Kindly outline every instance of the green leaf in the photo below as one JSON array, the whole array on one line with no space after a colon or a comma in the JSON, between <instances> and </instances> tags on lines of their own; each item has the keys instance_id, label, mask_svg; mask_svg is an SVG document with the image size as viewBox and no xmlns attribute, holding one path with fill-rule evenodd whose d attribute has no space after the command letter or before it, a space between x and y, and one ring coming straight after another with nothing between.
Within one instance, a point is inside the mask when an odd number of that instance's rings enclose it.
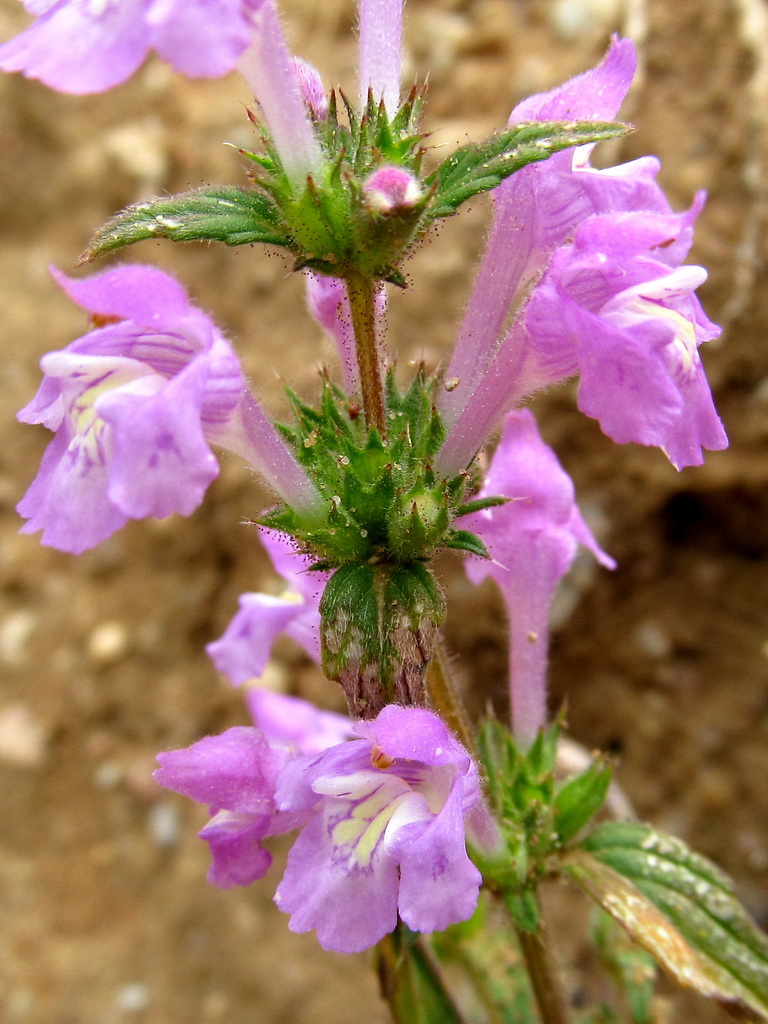
<instances>
[{"instance_id":1,"label":"green leaf","mask_svg":"<svg viewBox=\"0 0 768 1024\"><path fill-rule=\"evenodd\" d=\"M422 939L407 929L405 925L399 924L396 930L378 945L378 969L382 993L390 1007L395 1024L464 1024L464 1020L443 983L439 970Z\"/></svg>"},{"instance_id":2,"label":"green leaf","mask_svg":"<svg viewBox=\"0 0 768 1024\"><path fill-rule=\"evenodd\" d=\"M735 1004L768 1020L768 938L760 931L736 899L732 881L712 863L689 849L682 841L639 823L609 823L599 826L574 850L563 857L564 870L621 924L638 944L647 950L683 986L720 1001Z\"/></svg>"},{"instance_id":3,"label":"green leaf","mask_svg":"<svg viewBox=\"0 0 768 1024\"><path fill-rule=\"evenodd\" d=\"M133 204L107 221L95 234L77 263L82 264L104 254L145 239L167 238L176 241L220 241L231 246L257 242L290 247L291 239L281 227L280 215L269 198L256 191L233 187L199 189L174 196Z\"/></svg>"},{"instance_id":4,"label":"green leaf","mask_svg":"<svg viewBox=\"0 0 768 1024\"><path fill-rule=\"evenodd\" d=\"M496 188L504 179L529 164L546 159L556 152L573 147L619 137L632 129L627 125L615 122L561 121L544 122L523 122L498 133L479 143L471 143L460 148L424 181L426 186L435 188L435 195L425 215L428 221L452 215L460 205L477 194Z\"/></svg>"},{"instance_id":5,"label":"green leaf","mask_svg":"<svg viewBox=\"0 0 768 1024\"><path fill-rule=\"evenodd\" d=\"M583 772L570 779L560 788L555 797L554 814L555 829L561 842L565 842L577 835L604 803L612 777L611 765L599 757Z\"/></svg>"},{"instance_id":6,"label":"green leaf","mask_svg":"<svg viewBox=\"0 0 768 1024\"><path fill-rule=\"evenodd\" d=\"M477 535L469 531L461 530L451 530L447 535L445 542L445 546L452 549L462 550L483 558L488 560L490 556L484 543Z\"/></svg>"},{"instance_id":7,"label":"green leaf","mask_svg":"<svg viewBox=\"0 0 768 1024\"><path fill-rule=\"evenodd\" d=\"M649 953L632 942L627 934L607 913L596 906L590 929L590 936L596 947L601 960L621 995L628 1011L631 1024L655 1024L654 1002L658 971L655 961Z\"/></svg>"},{"instance_id":8,"label":"green leaf","mask_svg":"<svg viewBox=\"0 0 768 1024\"><path fill-rule=\"evenodd\" d=\"M470 921L455 925L430 937L430 943L441 963L453 968L451 978L456 977L457 969L464 975L463 984L454 986L461 996L461 1005L469 1021L487 1024L537 1024L539 1019L528 973L519 946L519 941L510 921L486 890L482 890L476 913Z\"/></svg>"}]
</instances>

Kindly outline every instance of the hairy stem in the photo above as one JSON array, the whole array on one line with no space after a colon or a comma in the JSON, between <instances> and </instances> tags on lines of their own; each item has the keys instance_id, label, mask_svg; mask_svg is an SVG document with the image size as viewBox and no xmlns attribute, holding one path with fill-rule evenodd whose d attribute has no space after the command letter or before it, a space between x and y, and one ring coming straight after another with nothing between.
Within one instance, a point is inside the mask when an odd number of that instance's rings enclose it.
<instances>
[{"instance_id":1,"label":"hairy stem","mask_svg":"<svg viewBox=\"0 0 768 1024\"><path fill-rule=\"evenodd\" d=\"M386 437L386 421L384 397L376 338L375 285L373 280L351 271L345 280L350 304L363 401L363 408L367 426L376 428L382 437Z\"/></svg>"},{"instance_id":2,"label":"hairy stem","mask_svg":"<svg viewBox=\"0 0 768 1024\"><path fill-rule=\"evenodd\" d=\"M438 632L435 636L433 654L426 672L426 688L429 701L434 710L438 713L470 753L475 753L475 741L474 732L456 682L451 673L450 661L442 635Z\"/></svg>"},{"instance_id":3,"label":"hairy stem","mask_svg":"<svg viewBox=\"0 0 768 1024\"><path fill-rule=\"evenodd\" d=\"M396 929L379 943L377 949L377 969L382 997L389 1005L395 1024L412 1024L416 1021L439 1021L443 1024L468 1024L445 984L439 963L426 940L410 932L402 922L398 922Z\"/></svg>"},{"instance_id":4,"label":"hairy stem","mask_svg":"<svg viewBox=\"0 0 768 1024\"><path fill-rule=\"evenodd\" d=\"M570 1024L570 1015L566 998L548 941L544 925L540 917L540 924L536 931L528 931L518 927L517 931L521 948L533 989L542 1024Z\"/></svg>"}]
</instances>

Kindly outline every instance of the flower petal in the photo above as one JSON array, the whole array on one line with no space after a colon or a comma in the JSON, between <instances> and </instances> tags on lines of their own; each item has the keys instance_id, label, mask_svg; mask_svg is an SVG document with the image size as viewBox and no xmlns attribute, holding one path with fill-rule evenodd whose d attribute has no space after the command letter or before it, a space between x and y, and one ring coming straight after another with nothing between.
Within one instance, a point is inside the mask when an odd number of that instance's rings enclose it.
<instances>
[{"instance_id":1,"label":"flower petal","mask_svg":"<svg viewBox=\"0 0 768 1024\"><path fill-rule=\"evenodd\" d=\"M339 853L331 837L338 809L335 801L325 801L322 809L301 832L290 852L285 874L276 892L275 901L280 909L291 915L289 928L300 933L316 929L318 941L324 949L347 953L359 952L372 946L394 929L397 922L398 873L395 860L385 856L374 856L363 865Z\"/></svg>"},{"instance_id":2,"label":"flower petal","mask_svg":"<svg viewBox=\"0 0 768 1024\"><path fill-rule=\"evenodd\" d=\"M238 58L248 46L253 32L252 18L265 0L155 0L148 11L147 18L153 47L177 71L191 77L218 77L234 69Z\"/></svg>"},{"instance_id":3,"label":"flower petal","mask_svg":"<svg viewBox=\"0 0 768 1024\"><path fill-rule=\"evenodd\" d=\"M246 886L265 875L272 861L272 857L261 845L261 840L265 837L269 820L267 816L238 815L227 811L220 811L199 833L199 837L209 844L213 860L206 881L221 888L228 888L235 885Z\"/></svg>"},{"instance_id":4,"label":"flower petal","mask_svg":"<svg viewBox=\"0 0 768 1024\"><path fill-rule=\"evenodd\" d=\"M398 907L403 920L412 930L423 932L441 931L450 925L468 919L476 909L482 875L468 857L466 849L462 782L457 778L446 803L425 829L414 826L401 829L389 847L389 852L399 860L400 876Z\"/></svg>"},{"instance_id":5,"label":"flower petal","mask_svg":"<svg viewBox=\"0 0 768 1024\"><path fill-rule=\"evenodd\" d=\"M114 445L108 493L110 501L132 518L166 517L174 513L189 515L199 506L209 485L218 474L218 463L205 440L201 427L200 411L208 367L201 363L191 365L152 395L143 395L127 387L107 394L97 400L96 410L113 429Z\"/></svg>"},{"instance_id":6,"label":"flower petal","mask_svg":"<svg viewBox=\"0 0 768 1024\"><path fill-rule=\"evenodd\" d=\"M234 727L218 736L205 737L188 748L158 754L159 769L153 774L156 781L166 787L209 806L213 811L226 810L239 814L268 815L275 812L274 793L278 773L285 763L287 754L283 751L273 748L259 730L249 727Z\"/></svg>"},{"instance_id":7,"label":"flower petal","mask_svg":"<svg viewBox=\"0 0 768 1024\"><path fill-rule=\"evenodd\" d=\"M234 685L238 686L262 675L266 667L275 640L304 611L301 602L291 598L282 598L260 593L242 594L239 600L239 609L222 637L207 646L206 650L216 666Z\"/></svg>"},{"instance_id":8,"label":"flower petal","mask_svg":"<svg viewBox=\"0 0 768 1024\"><path fill-rule=\"evenodd\" d=\"M274 744L285 744L304 754L315 754L341 743L352 737L353 722L346 716L320 710L308 701L257 688L246 691L246 701L254 721L269 741Z\"/></svg>"},{"instance_id":9,"label":"flower petal","mask_svg":"<svg viewBox=\"0 0 768 1024\"><path fill-rule=\"evenodd\" d=\"M143 62L149 50L149 32L143 16L148 0L113 0L97 5L85 0L65 0L43 11L39 19L18 36L0 47L0 70L19 71L61 92L80 95L105 91L129 78Z\"/></svg>"}]
</instances>

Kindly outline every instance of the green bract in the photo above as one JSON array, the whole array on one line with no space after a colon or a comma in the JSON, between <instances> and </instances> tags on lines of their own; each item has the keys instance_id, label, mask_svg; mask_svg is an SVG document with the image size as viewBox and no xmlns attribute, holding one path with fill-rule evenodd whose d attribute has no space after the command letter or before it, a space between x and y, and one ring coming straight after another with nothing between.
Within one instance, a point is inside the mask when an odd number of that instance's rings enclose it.
<instances>
[{"instance_id":1,"label":"green bract","mask_svg":"<svg viewBox=\"0 0 768 1024\"><path fill-rule=\"evenodd\" d=\"M309 268L338 278L359 277L404 285L400 266L405 255L437 219L453 215L467 199L498 186L506 177L563 149L617 137L629 128L616 122L530 122L511 126L483 141L462 146L435 169L423 175L422 168L426 152L425 137L417 128L423 92L415 87L391 119L384 106L370 100L361 115L342 95L343 117L334 91L325 118L312 117L325 159L320 170L298 188L289 178L264 126L257 123L263 142L263 153L241 151L250 163L251 188L216 187L134 204L109 220L94 236L81 258L81 263L143 239L168 238L175 241L221 241L228 245L260 243L278 246L292 254L295 269ZM398 168L412 175L417 186L413 200L384 211L366 199L365 183L379 168Z\"/></svg>"},{"instance_id":2,"label":"green bract","mask_svg":"<svg viewBox=\"0 0 768 1024\"><path fill-rule=\"evenodd\" d=\"M351 715L357 718L373 718L388 704L396 703L411 706L425 706L424 674L431 656L436 631L445 618L445 603L440 589L429 569L421 561L407 564L344 565L336 571L326 586L320 603L323 670L328 678L338 681L344 689Z\"/></svg>"},{"instance_id":3,"label":"green bract","mask_svg":"<svg viewBox=\"0 0 768 1024\"><path fill-rule=\"evenodd\" d=\"M365 423L358 406L324 378L321 404L315 409L291 394L296 426L280 428L325 500L321 511L306 513L282 506L261 516L260 523L293 536L303 550L316 559L314 570L336 570L326 587L320 604L323 665L326 676L342 683L352 715L373 718L386 703L424 704L424 674L431 655L434 635L445 616L443 594L426 564L440 547L460 548L487 557L483 543L474 534L453 528L453 521L469 512L496 504L504 499L493 498L464 502L464 495L474 484L466 474L447 479L436 474L432 463L445 434L432 398L439 381L428 379L420 369L408 390L401 394L390 372L386 389L387 438Z\"/></svg>"},{"instance_id":4,"label":"green bract","mask_svg":"<svg viewBox=\"0 0 768 1024\"><path fill-rule=\"evenodd\" d=\"M606 797L611 778L611 767L602 759L597 759L583 772L564 782L556 777L557 745L561 730L560 721L541 731L528 751L520 750L510 733L495 720L488 720L478 735L478 754L487 782L489 797L502 832L503 848L491 859L476 859L487 882L502 895L518 927L525 931L535 931L539 925L535 894L538 881L553 870L552 855L564 848L601 807Z\"/></svg>"},{"instance_id":5,"label":"green bract","mask_svg":"<svg viewBox=\"0 0 768 1024\"><path fill-rule=\"evenodd\" d=\"M454 519L504 500L496 498L464 503L464 495L474 484L466 474L444 479L435 473L432 463L445 435L433 398L438 382L419 371L407 391L400 393L390 372L386 391L387 439L383 439L375 428L367 428L358 406L325 378L320 406L314 409L290 392L297 424L280 427L298 459L326 500L323 513L305 517L291 509L279 508L261 517L260 523L293 535L306 552L317 559L316 569L331 569L347 564L403 564L428 560L441 547L458 548L486 556L484 545L474 534L452 528Z\"/></svg>"}]
</instances>

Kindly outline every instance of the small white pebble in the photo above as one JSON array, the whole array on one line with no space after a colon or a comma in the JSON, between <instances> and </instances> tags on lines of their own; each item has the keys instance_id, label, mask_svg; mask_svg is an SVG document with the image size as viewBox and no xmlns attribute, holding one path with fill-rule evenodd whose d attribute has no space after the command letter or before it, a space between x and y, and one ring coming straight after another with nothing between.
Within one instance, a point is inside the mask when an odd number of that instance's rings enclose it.
<instances>
[{"instance_id":1,"label":"small white pebble","mask_svg":"<svg viewBox=\"0 0 768 1024\"><path fill-rule=\"evenodd\" d=\"M115 760L107 760L102 762L96 767L93 777L95 784L102 789L114 789L123 781L123 771L120 765Z\"/></svg>"},{"instance_id":2,"label":"small white pebble","mask_svg":"<svg viewBox=\"0 0 768 1024\"><path fill-rule=\"evenodd\" d=\"M30 1017L34 1007L34 1001L32 993L26 989L18 989L13 991L9 994L6 1007L8 1015L8 1022L20 1022L27 1021Z\"/></svg>"},{"instance_id":3,"label":"small white pebble","mask_svg":"<svg viewBox=\"0 0 768 1024\"><path fill-rule=\"evenodd\" d=\"M44 761L47 742L47 736L44 728L25 705L19 703L6 706L0 712L0 760L23 767L34 768L40 767Z\"/></svg>"},{"instance_id":4,"label":"small white pebble","mask_svg":"<svg viewBox=\"0 0 768 1024\"><path fill-rule=\"evenodd\" d=\"M22 664L26 657L28 641L39 622L39 616L30 610L19 610L8 615L0 623L0 661L9 666L14 666Z\"/></svg>"},{"instance_id":5,"label":"small white pebble","mask_svg":"<svg viewBox=\"0 0 768 1024\"><path fill-rule=\"evenodd\" d=\"M637 626L634 632L633 639L640 651L649 657L661 660L668 658L671 654L673 649L672 641L661 625L652 620L645 620Z\"/></svg>"},{"instance_id":6,"label":"small white pebble","mask_svg":"<svg viewBox=\"0 0 768 1024\"><path fill-rule=\"evenodd\" d=\"M574 42L589 33L617 27L622 14L623 0L557 0L550 8L550 20L557 34L566 42Z\"/></svg>"},{"instance_id":7,"label":"small white pebble","mask_svg":"<svg viewBox=\"0 0 768 1024\"><path fill-rule=\"evenodd\" d=\"M111 621L100 624L92 631L87 641L87 651L91 659L100 663L107 663L116 661L124 656L128 648L129 639L126 627L118 622Z\"/></svg>"},{"instance_id":8,"label":"small white pebble","mask_svg":"<svg viewBox=\"0 0 768 1024\"><path fill-rule=\"evenodd\" d=\"M148 812L147 823L150 835L155 844L162 849L171 849L178 844L181 829L179 812L176 804L168 800L161 800L154 804Z\"/></svg>"},{"instance_id":9,"label":"small white pebble","mask_svg":"<svg viewBox=\"0 0 768 1024\"><path fill-rule=\"evenodd\" d=\"M103 151L116 162L121 170L137 179L145 188L148 194L155 193L168 174L168 160L166 142L159 119L149 118L143 121L120 126L102 137Z\"/></svg>"},{"instance_id":10,"label":"small white pebble","mask_svg":"<svg viewBox=\"0 0 768 1024\"><path fill-rule=\"evenodd\" d=\"M149 990L146 984L135 982L123 986L118 992L116 1001L118 1009L125 1013L140 1013L148 1007L150 1000Z\"/></svg>"},{"instance_id":11,"label":"small white pebble","mask_svg":"<svg viewBox=\"0 0 768 1024\"><path fill-rule=\"evenodd\" d=\"M216 990L206 995L203 1005L203 1013L206 1018L217 1020L221 1019L230 1011L231 1003L230 997L224 992Z\"/></svg>"}]
</instances>

